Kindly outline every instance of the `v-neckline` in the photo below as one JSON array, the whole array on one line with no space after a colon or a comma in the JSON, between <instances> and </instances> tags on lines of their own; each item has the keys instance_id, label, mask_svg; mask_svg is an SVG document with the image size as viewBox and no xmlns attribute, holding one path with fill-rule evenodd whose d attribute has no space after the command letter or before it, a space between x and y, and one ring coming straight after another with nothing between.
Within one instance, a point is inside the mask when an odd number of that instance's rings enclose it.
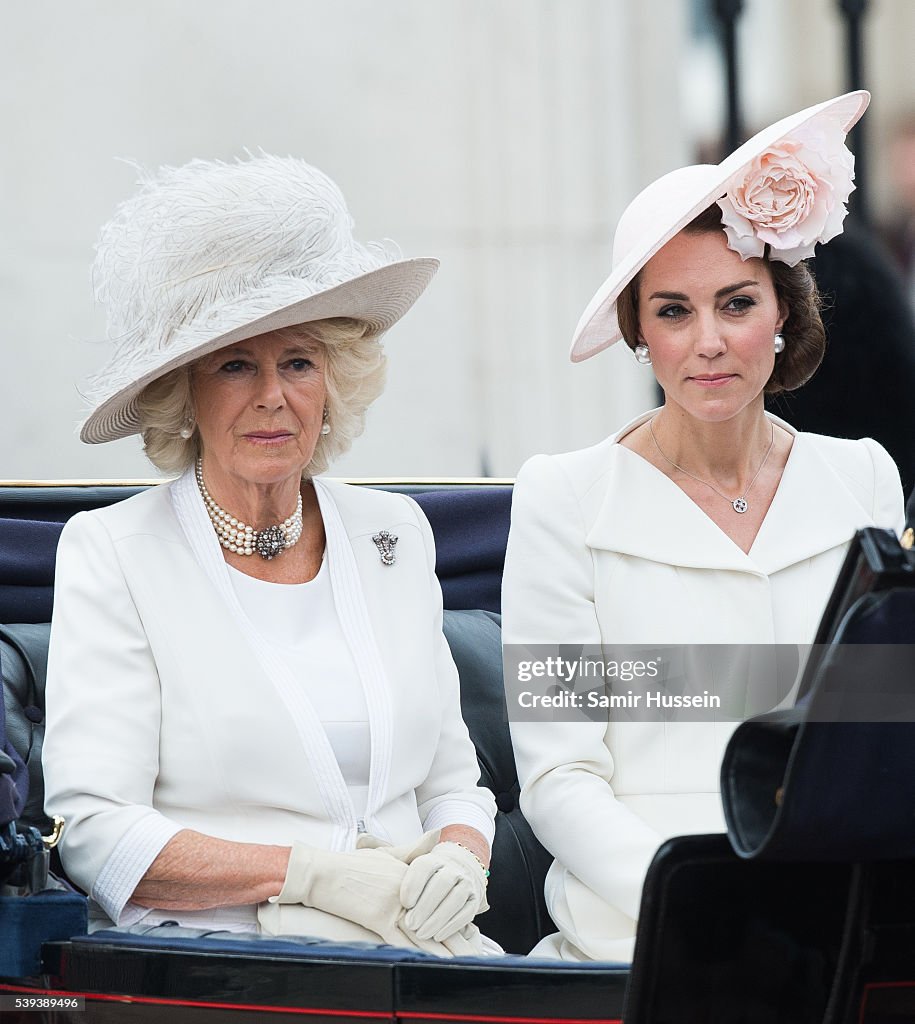
<instances>
[{"instance_id":1,"label":"v-neckline","mask_svg":"<svg viewBox=\"0 0 915 1024\"><path fill-rule=\"evenodd\" d=\"M642 455L621 444L621 440L662 411L658 408L644 414L627 424L617 433L613 443L636 459L653 473L660 477L711 527L744 557L754 562L753 553L766 529L783 489L783 483L794 458L798 433L794 428L779 418L765 412L766 419L775 427L782 427L791 437L791 446L777 486L765 514L747 551L734 541L726 531L692 498L665 473Z\"/></svg>"}]
</instances>

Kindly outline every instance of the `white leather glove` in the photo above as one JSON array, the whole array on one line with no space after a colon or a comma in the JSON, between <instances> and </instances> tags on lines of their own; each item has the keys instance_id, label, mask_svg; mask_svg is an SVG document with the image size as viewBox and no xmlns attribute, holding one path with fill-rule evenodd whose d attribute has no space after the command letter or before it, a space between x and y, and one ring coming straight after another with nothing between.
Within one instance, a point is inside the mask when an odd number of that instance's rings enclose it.
<instances>
[{"instance_id":1,"label":"white leather glove","mask_svg":"<svg viewBox=\"0 0 915 1024\"><path fill-rule=\"evenodd\" d=\"M471 923L441 942L451 956L483 956L482 938L478 927Z\"/></svg>"},{"instance_id":2,"label":"white leather glove","mask_svg":"<svg viewBox=\"0 0 915 1024\"><path fill-rule=\"evenodd\" d=\"M486 871L476 857L467 849L453 842L438 843L430 852L417 856L408 866L400 887L400 899L406 911L403 924L408 934L418 940L432 939L439 942L445 942L472 922L475 916L490 908L486 899Z\"/></svg>"},{"instance_id":3,"label":"white leather glove","mask_svg":"<svg viewBox=\"0 0 915 1024\"><path fill-rule=\"evenodd\" d=\"M381 849L366 846L353 853L335 853L294 842L282 891L268 903L301 904L355 923L377 935L381 940L392 945L420 950L440 956L475 956L483 953L479 930L472 925L451 936L444 942L412 935L403 927L404 910L400 897L400 888L408 867L401 860L391 856L392 847ZM295 917L285 921L275 920L268 930L274 933L299 933L301 929L295 926ZM414 846L424 850L431 842L427 836Z\"/></svg>"},{"instance_id":4,"label":"white leather glove","mask_svg":"<svg viewBox=\"0 0 915 1024\"><path fill-rule=\"evenodd\" d=\"M294 842L283 887L278 896L269 898L271 903L300 903L354 922L377 934L386 942L396 945L414 945L397 924L403 910L399 890L408 867L379 850L359 850L353 853L330 852Z\"/></svg>"},{"instance_id":5,"label":"white leather glove","mask_svg":"<svg viewBox=\"0 0 915 1024\"><path fill-rule=\"evenodd\" d=\"M411 864L413 860L422 855L431 852L440 841L441 830L435 830L423 834L417 841L396 846L368 833L362 833L357 837L356 846L357 850L366 849L379 849L406 865Z\"/></svg>"},{"instance_id":6,"label":"white leather glove","mask_svg":"<svg viewBox=\"0 0 915 1024\"><path fill-rule=\"evenodd\" d=\"M460 927L443 939L421 938L406 925L405 918L407 913L413 913L412 909L402 914L399 925L418 948L443 955L440 951L430 947L441 944L452 956L483 956L482 938L476 925L468 923ZM435 830L424 834L416 843L393 846L370 834L365 833L359 836L356 843L357 849L379 850L407 865L432 852L439 846L441 830ZM472 857L478 871L483 874L480 864ZM488 909L484 894L484 906L480 909Z\"/></svg>"}]
</instances>

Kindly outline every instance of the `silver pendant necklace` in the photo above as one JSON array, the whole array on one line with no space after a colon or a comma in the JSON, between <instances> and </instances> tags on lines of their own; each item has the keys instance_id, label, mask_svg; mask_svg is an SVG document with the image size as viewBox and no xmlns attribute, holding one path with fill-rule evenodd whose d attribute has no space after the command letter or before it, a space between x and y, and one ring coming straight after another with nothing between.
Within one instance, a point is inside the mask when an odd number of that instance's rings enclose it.
<instances>
[{"instance_id":1,"label":"silver pendant necklace","mask_svg":"<svg viewBox=\"0 0 915 1024\"><path fill-rule=\"evenodd\" d=\"M774 446L775 435L774 430L774 422L771 426L772 433L771 440L764 457L756 473L744 490L743 494L732 500L713 484L696 476L671 460L662 450L653 430L653 417L648 422L649 430L652 440L660 456L670 465L685 475L716 492L720 496L730 503L735 513L744 514L750 509L746 497L765 465Z\"/></svg>"},{"instance_id":2,"label":"silver pendant necklace","mask_svg":"<svg viewBox=\"0 0 915 1024\"><path fill-rule=\"evenodd\" d=\"M242 555L259 554L264 560L270 560L297 543L301 536L303 527L303 500L299 491L296 509L283 523L269 526L258 532L220 507L209 493L204 482L202 470L202 459L198 457L195 469L197 483L205 504L208 515L221 545L229 551Z\"/></svg>"}]
</instances>

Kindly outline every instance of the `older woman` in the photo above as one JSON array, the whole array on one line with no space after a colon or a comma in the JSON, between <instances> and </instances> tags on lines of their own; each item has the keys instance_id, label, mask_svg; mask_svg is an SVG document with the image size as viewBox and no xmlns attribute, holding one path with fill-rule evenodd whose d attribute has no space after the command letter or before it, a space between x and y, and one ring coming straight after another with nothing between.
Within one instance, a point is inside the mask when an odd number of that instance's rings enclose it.
<instances>
[{"instance_id":1,"label":"older woman","mask_svg":"<svg viewBox=\"0 0 915 1024\"><path fill-rule=\"evenodd\" d=\"M382 390L385 358L379 339L411 306L435 274L437 260L396 260L380 246L356 243L342 195L331 180L302 161L261 156L233 164L197 162L148 178L102 233L95 270L116 355L94 381L95 408L82 427L81 439L92 444L140 433L151 461L179 478L120 504L72 518L60 538L47 688L48 726L43 755L48 809L68 820L61 854L68 874L90 894L103 923L174 920L188 925L309 934L390 942L447 955L481 950L473 917L484 908L495 801L478 783L478 764L460 713L457 673L441 629L442 612L430 527L412 499L316 478L362 431L366 409Z\"/></svg>"},{"instance_id":2,"label":"older woman","mask_svg":"<svg viewBox=\"0 0 915 1024\"><path fill-rule=\"evenodd\" d=\"M843 138L867 106L867 93L854 93L795 114L758 134L719 165L682 168L649 185L625 210L616 233L611 275L595 296L575 332L572 360L586 359L622 338L663 389L664 406L645 413L593 448L554 457L537 456L523 467L516 485L503 591L505 644L660 645L810 643L851 537L861 526L902 527L902 499L897 469L879 443L800 434L764 410L765 395L796 389L815 372L826 345L815 285L802 259L840 230L853 166ZM522 788L521 805L539 838L556 858L547 878L547 901L560 933L545 939L536 952L571 959L630 959L643 879L658 844L672 835L723 830L717 771L733 725L725 721L638 721L607 711L602 721L513 722L512 731Z\"/></svg>"}]
</instances>

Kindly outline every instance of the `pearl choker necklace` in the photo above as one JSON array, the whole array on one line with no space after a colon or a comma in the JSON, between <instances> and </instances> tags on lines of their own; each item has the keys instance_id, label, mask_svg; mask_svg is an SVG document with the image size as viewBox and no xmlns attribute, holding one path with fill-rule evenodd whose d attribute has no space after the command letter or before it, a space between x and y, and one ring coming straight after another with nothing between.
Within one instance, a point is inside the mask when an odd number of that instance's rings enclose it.
<instances>
[{"instance_id":1,"label":"pearl choker necklace","mask_svg":"<svg viewBox=\"0 0 915 1024\"><path fill-rule=\"evenodd\" d=\"M295 512L281 524L269 526L258 532L220 507L210 495L204 482L202 470L202 459L198 458L195 471L197 483L210 519L221 545L229 551L242 555L251 555L256 552L266 560L270 560L295 545L301 536L303 527L303 504L300 491Z\"/></svg>"}]
</instances>

